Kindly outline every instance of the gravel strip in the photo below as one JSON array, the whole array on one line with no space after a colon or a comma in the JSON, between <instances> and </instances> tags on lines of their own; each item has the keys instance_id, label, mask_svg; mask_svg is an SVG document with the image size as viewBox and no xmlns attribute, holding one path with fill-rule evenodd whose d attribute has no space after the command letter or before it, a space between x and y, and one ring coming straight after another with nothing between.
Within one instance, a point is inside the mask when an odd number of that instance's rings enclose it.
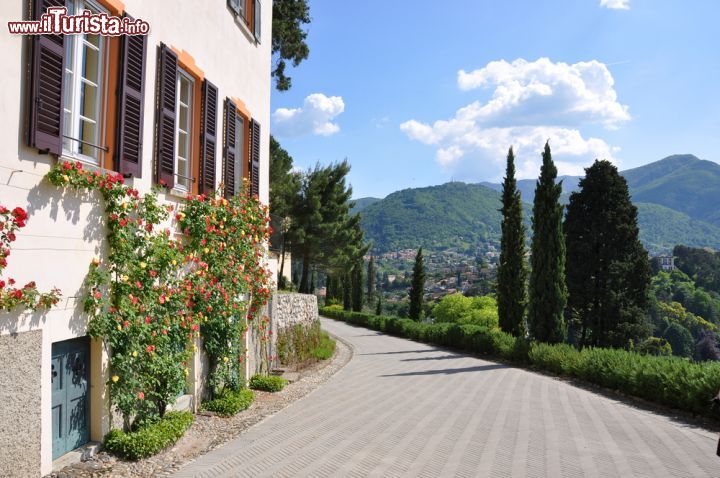
<instances>
[{"instance_id":1,"label":"gravel strip","mask_svg":"<svg viewBox=\"0 0 720 478\"><path fill-rule=\"evenodd\" d=\"M329 360L315 364L304 370L291 373L297 380L290 383L280 392L274 393L255 391L255 400L249 409L229 418L215 416L201 412L195 416L195 421L182 438L172 447L154 456L135 462L121 460L105 452L101 452L88 460L64 468L47 476L51 478L94 477L146 477L167 476L178 470L191 461L235 438L244 431L307 395L327 380L351 360L353 352L350 345L337 337L333 337L337 343L333 357Z\"/></svg>"}]
</instances>

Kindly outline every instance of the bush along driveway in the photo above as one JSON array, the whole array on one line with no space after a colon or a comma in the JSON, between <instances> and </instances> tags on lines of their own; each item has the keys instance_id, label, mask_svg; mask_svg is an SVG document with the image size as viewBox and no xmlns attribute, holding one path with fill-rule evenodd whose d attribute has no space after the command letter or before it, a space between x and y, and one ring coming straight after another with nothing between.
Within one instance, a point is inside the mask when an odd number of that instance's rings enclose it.
<instances>
[{"instance_id":1,"label":"bush along driveway","mask_svg":"<svg viewBox=\"0 0 720 478\"><path fill-rule=\"evenodd\" d=\"M393 336L338 321L323 319L323 328L349 342L354 348L353 360L320 388L234 440L182 469L176 476L511 476L623 476L683 477L720 476L720 461L715 454L717 435L706 430L685 425L665 416L650 413L547 376Z\"/></svg>"}]
</instances>

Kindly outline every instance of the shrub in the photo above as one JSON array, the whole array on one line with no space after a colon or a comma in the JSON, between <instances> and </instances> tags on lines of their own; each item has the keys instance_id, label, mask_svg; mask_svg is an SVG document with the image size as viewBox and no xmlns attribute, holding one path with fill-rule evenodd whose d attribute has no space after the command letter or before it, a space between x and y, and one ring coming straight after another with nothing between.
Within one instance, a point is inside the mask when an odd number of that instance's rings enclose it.
<instances>
[{"instance_id":1,"label":"shrub","mask_svg":"<svg viewBox=\"0 0 720 478\"><path fill-rule=\"evenodd\" d=\"M691 357L694 350L695 342L690 332L683 326L677 323L671 323L664 332L663 336L669 343L672 348L672 354L681 357Z\"/></svg>"},{"instance_id":2,"label":"shrub","mask_svg":"<svg viewBox=\"0 0 720 478\"><path fill-rule=\"evenodd\" d=\"M238 390L226 390L218 397L212 400L203 402L201 409L214 412L222 416L232 416L243 410L249 408L254 399L254 395L251 390L243 389Z\"/></svg>"},{"instance_id":3,"label":"shrub","mask_svg":"<svg viewBox=\"0 0 720 478\"><path fill-rule=\"evenodd\" d=\"M552 345L544 343L532 343L529 352L529 358L530 362L539 368L561 375L571 375L575 370L580 359L580 352L573 347L567 344L560 344Z\"/></svg>"},{"instance_id":4,"label":"shrub","mask_svg":"<svg viewBox=\"0 0 720 478\"><path fill-rule=\"evenodd\" d=\"M193 415L189 412L169 412L162 419L135 432L126 433L118 429L113 429L105 436L104 445L107 450L125 459L136 460L154 455L173 444L181 437L193 422Z\"/></svg>"},{"instance_id":5,"label":"shrub","mask_svg":"<svg viewBox=\"0 0 720 478\"><path fill-rule=\"evenodd\" d=\"M466 297L461 293L457 293L445 296L433 309L433 312L436 322L453 322L464 325L480 325L492 328L498 326L497 304L494 298L489 296L471 297Z\"/></svg>"},{"instance_id":6,"label":"shrub","mask_svg":"<svg viewBox=\"0 0 720 478\"><path fill-rule=\"evenodd\" d=\"M311 356L319 360L326 360L332 357L336 346L336 341L330 338L327 332L323 331L321 335L321 341L319 345L310 350Z\"/></svg>"},{"instance_id":7,"label":"shrub","mask_svg":"<svg viewBox=\"0 0 720 478\"><path fill-rule=\"evenodd\" d=\"M321 330L321 325L319 321L314 321L310 326L299 324L281 329L278 333L277 340L277 350L278 356L282 364L299 366L315 360L327 359L331 357L335 347L335 342L329 338L328 334Z\"/></svg>"},{"instance_id":8,"label":"shrub","mask_svg":"<svg viewBox=\"0 0 720 478\"><path fill-rule=\"evenodd\" d=\"M274 376L254 375L250 380L250 388L263 391L272 392L279 392L288 384L287 380L278 376Z\"/></svg>"},{"instance_id":9,"label":"shrub","mask_svg":"<svg viewBox=\"0 0 720 478\"><path fill-rule=\"evenodd\" d=\"M641 354L659 356L667 356L672 355L672 349L668 341L662 338L654 337L649 337L637 346L637 351Z\"/></svg>"}]
</instances>

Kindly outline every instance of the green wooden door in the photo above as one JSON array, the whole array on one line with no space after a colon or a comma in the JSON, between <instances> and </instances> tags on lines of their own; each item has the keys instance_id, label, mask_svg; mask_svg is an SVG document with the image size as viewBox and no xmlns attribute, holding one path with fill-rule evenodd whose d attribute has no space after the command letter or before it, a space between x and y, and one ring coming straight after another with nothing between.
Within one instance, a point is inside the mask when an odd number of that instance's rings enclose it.
<instances>
[{"instance_id":1,"label":"green wooden door","mask_svg":"<svg viewBox=\"0 0 720 478\"><path fill-rule=\"evenodd\" d=\"M56 343L52 344L52 363L51 367L52 397L53 459L58 457L86 443L89 438L88 414L89 410L88 401L89 345L86 337Z\"/></svg>"}]
</instances>

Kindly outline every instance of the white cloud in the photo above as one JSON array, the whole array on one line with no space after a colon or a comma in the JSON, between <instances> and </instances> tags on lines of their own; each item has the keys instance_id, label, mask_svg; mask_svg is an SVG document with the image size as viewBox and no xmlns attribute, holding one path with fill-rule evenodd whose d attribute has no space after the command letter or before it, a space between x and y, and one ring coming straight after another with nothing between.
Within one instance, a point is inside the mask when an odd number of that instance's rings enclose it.
<instances>
[{"instance_id":1,"label":"white cloud","mask_svg":"<svg viewBox=\"0 0 720 478\"><path fill-rule=\"evenodd\" d=\"M333 120L344 111L345 105L341 96L333 96L329 97L321 93L315 93L306 97L302 107L293 109L283 108L278 108L272 115L274 126L273 134L282 137L291 137L309 134L328 136L339 132L340 128Z\"/></svg>"},{"instance_id":2,"label":"white cloud","mask_svg":"<svg viewBox=\"0 0 720 478\"><path fill-rule=\"evenodd\" d=\"M630 119L627 106L618 103L612 76L606 66L598 61L582 62L574 64L554 63L545 58L532 62L520 59L510 63L503 60L489 63L483 68L471 72L459 71L458 76L458 87L464 91L492 89L491 97L485 103L479 99L457 110L453 117L428 123L412 119L401 124L400 128L409 138L436 147L435 160L456 179L471 181L502 178L507 148L513 145L517 161L517 173L520 178L537 178L541 159L540 154L545 142L549 140L559 174L582 174L583 168L597 157L615 161L614 154L620 149L609 145L603 139L582 135L581 126L589 124L600 124L609 129L614 129Z\"/></svg>"},{"instance_id":3,"label":"white cloud","mask_svg":"<svg viewBox=\"0 0 720 478\"><path fill-rule=\"evenodd\" d=\"M487 125L528 124L577 124L585 122L596 122L612 128L630 119L627 106L619 104L614 87L614 79L605 65L595 60L570 64L560 62L554 63L547 58L541 58L533 62L519 59L509 63L503 60L490 62L485 67L468 73L463 70L458 71L458 87L466 91L482 88L493 88L492 98L484 105L477 101L459 111L459 116Z\"/></svg>"},{"instance_id":4,"label":"white cloud","mask_svg":"<svg viewBox=\"0 0 720 478\"><path fill-rule=\"evenodd\" d=\"M611 9L618 9L629 10L630 8L629 4L630 0L600 0L600 6L605 7Z\"/></svg>"}]
</instances>

